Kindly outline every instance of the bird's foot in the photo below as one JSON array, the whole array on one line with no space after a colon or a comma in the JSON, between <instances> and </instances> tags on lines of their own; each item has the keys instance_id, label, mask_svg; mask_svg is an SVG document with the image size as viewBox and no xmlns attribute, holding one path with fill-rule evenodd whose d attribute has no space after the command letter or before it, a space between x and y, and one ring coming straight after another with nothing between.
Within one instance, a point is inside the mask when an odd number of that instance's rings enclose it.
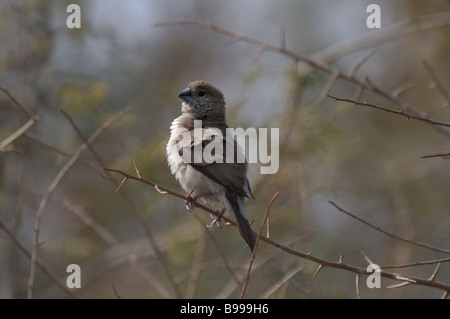
<instances>
[{"instance_id":1,"label":"bird's foot","mask_svg":"<svg viewBox=\"0 0 450 319\"><path fill-rule=\"evenodd\" d=\"M196 206L195 202L192 200L185 200L186 209L190 212L193 212Z\"/></svg>"},{"instance_id":2,"label":"bird's foot","mask_svg":"<svg viewBox=\"0 0 450 319\"><path fill-rule=\"evenodd\" d=\"M186 197L190 199L189 200L185 200L186 209L190 212L193 212L196 206L193 197L189 196L191 195L193 191L190 191L187 195Z\"/></svg>"},{"instance_id":3,"label":"bird's foot","mask_svg":"<svg viewBox=\"0 0 450 319\"><path fill-rule=\"evenodd\" d=\"M217 226L220 230L223 226L220 222L225 212L225 208L223 208L222 211L217 211L218 215L215 215L211 214L211 218L213 218L213 222L212 220L211 224L207 225L207 227L214 227L212 226L217 225Z\"/></svg>"},{"instance_id":4,"label":"bird's foot","mask_svg":"<svg viewBox=\"0 0 450 319\"><path fill-rule=\"evenodd\" d=\"M197 194L191 197L190 195L191 195L193 191L191 191L186 197L190 199L186 200L185 201L186 208L189 212L193 212L196 206L196 202L199 198L207 196L209 194L205 192Z\"/></svg>"}]
</instances>

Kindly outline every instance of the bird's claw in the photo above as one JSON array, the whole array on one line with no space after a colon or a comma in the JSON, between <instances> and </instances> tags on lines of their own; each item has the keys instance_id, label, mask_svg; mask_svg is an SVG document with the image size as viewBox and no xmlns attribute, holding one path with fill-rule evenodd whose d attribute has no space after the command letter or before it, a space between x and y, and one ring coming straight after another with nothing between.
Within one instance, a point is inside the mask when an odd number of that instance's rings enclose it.
<instances>
[{"instance_id":1,"label":"bird's claw","mask_svg":"<svg viewBox=\"0 0 450 319\"><path fill-rule=\"evenodd\" d=\"M211 214L211 218L214 220L208 225L205 225L209 228L214 226L215 225L220 229L224 228L223 227L223 224L221 222L221 218L222 217Z\"/></svg>"},{"instance_id":2,"label":"bird's claw","mask_svg":"<svg viewBox=\"0 0 450 319\"><path fill-rule=\"evenodd\" d=\"M224 228L222 223L220 223L223 215L224 215L225 209L221 210L223 211L217 211L217 215L215 215L211 214L211 218L214 220L210 223L212 224L207 225L207 227L213 227L214 225L218 225L216 226L220 229Z\"/></svg>"},{"instance_id":3,"label":"bird's claw","mask_svg":"<svg viewBox=\"0 0 450 319\"><path fill-rule=\"evenodd\" d=\"M195 200L191 199L192 200L185 200L186 209L190 212L193 212L196 206Z\"/></svg>"},{"instance_id":4,"label":"bird's claw","mask_svg":"<svg viewBox=\"0 0 450 319\"><path fill-rule=\"evenodd\" d=\"M186 208L189 212L193 212L196 206L196 200L195 196L193 197L191 197L191 195L193 192L193 190L189 192L186 197L189 199L185 200L185 204Z\"/></svg>"}]
</instances>

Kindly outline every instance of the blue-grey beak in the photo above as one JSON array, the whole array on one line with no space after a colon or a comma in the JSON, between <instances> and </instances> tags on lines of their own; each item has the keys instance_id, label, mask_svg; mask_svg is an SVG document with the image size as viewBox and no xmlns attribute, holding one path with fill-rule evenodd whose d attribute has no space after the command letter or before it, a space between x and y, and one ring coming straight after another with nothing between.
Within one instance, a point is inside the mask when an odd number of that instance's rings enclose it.
<instances>
[{"instance_id":1,"label":"blue-grey beak","mask_svg":"<svg viewBox=\"0 0 450 319\"><path fill-rule=\"evenodd\" d=\"M194 102L194 98L192 96L192 92L190 88L187 88L183 90L178 96L180 98L184 101L188 103L192 103Z\"/></svg>"}]
</instances>

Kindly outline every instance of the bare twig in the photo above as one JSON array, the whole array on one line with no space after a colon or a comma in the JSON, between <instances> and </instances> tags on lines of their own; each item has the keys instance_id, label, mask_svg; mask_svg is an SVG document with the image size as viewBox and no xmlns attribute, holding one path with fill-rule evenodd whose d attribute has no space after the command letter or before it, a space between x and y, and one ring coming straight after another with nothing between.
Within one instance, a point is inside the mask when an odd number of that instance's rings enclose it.
<instances>
[{"instance_id":1,"label":"bare twig","mask_svg":"<svg viewBox=\"0 0 450 319\"><path fill-rule=\"evenodd\" d=\"M411 263L399 265L384 266L380 266L380 269L388 269L403 268L419 266L428 265L445 263L446 262L450 262L450 258L442 258L442 259L426 261Z\"/></svg>"},{"instance_id":2,"label":"bare twig","mask_svg":"<svg viewBox=\"0 0 450 319\"><path fill-rule=\"evenodd\" d=\"M235 272L232 268L228 260L228 259L221 249L212 235L209 229L198 216L195 216L204 229L206 233L210 239L219 255L221 258L224 265L227 270L231 275L237 287L241 288L242 284L240 280L238 278Z\"/></svg>"},{"instance_id":3,"label":"bare twig","mask_svg":"<svg viewBox=\"0 0 450 319\"><path fill-rule=\"evenodd\" d=\"M319 95L316 102L316 105L320 106L327 95L332 88L337 79L339 73L335 72L333 73L332 73L329 79Z\"/></svg>"},{"instance_id":4,"label":"bare twig","mask_svg":"<svg viewBox=\"0 0 450 319\"><path fill-rule=\"evenodd\" d=\"M40 244L39 239L41 220L46 207L52 195L59 185L61 181L67 173L75 164L78 160L83 152L100 136L102 132L114 123L126 113L130 108L125 108L117 113L97 129L91 136L91 137L84 142L62 168L55 177L50 185L48 186L47 191L41 200L35 216L34 235L34 242L32 254L28 284L28 298L33 298L33 290L35 281L36 269L36 263Z\"/></svg>"},{"instance_id":5,"label":"bare twig","mask_svg":"<svg viewBox=\"0 0 450 319\"><path fill-rule=\"evenodd\" d=\"M304 266L303 265L299 265L293 269L289 271L270 287L264 292L260 298L261 299L266 299L270 297L272 295L281 287L287 282L294 276L304 268Z\"/></svg>"},{"instance_id":6,"label":"bare twig","mask_svg":"<svg viewBox=\"0 0 450 319\"><path fill-rule=\"evenodd\" d=\"M435 280L440 268L441 264L442 263L438 263L436 267L434 272L433 273L428 279L428 280L433 281Z\"/></svg>"},{"instance_id":7,"label":"bare twig","mask_svg":"<svg viewBox=\"0 0 450 319\"><path fill-rule=\"evenodd\" d=\"M8 90L0 86L0 91L4 92L8 97L15 105L19 107L20 110L24 113L31 119L35 121L35 122L39 120L39 116L37 115L35 115L25 107L17 100L14 97Z\"/></svg>"},{"instance_id":8,"label":"bare twig","mask_svg":"<svg viewBox=\"0 0 450 319\"><path fill-rule=\"evenodd\" d=\"M0 151L4 151L6 147L7 146L12 143L18 138L24 134L28 130L40 119L40 115L36 115L38 116L34 117L29 120L12 134L7 138L0 143Z\"/></svg>"},{"instance_id":9,"label":"bare twig","mask_svg":"<svg viewBox=\"0 0 450 319\"><path fill-rule=\"evenodd\" d=\"M54 146L39 139L33 136L26 133L25 133L21 136L23 137L41 145L42 145L48 149L60 155L67 157L70 157L74 154L71 154ZM79 157L78 162L90 168L101 176L104 177L104 173L103 171L98 169L94 164Z\"/></svg>"},{"instance_id":10,"label":"bare twig","mask_svg":"<svg viewBox=\"0 0 450 319\"><path fill-rule=\"evenodd\" d=\"M163 274L171 285L176 297L179 298L183 298L180 291L160 250L159 249L157 244L149 227L144 220L132 203L130 199L122 192L117 192L127 206L129 210L138 223L142 229L155 255L157 261ZM79 129L75 124L69 115L64 110L60 109L60 110L74 129L81 140L85 142L85 138ZM97 161L102 167L105 167L105 163L100 156L90 144L88 144L89 151L90 151ZM116 188L116 192L120 185L116 182L114 178L109 171L105 170L107 177L112 183ZM130 106L125 109L130 110L133 108Z\"/></svg>"},{"instance_id":11,"label":"bare twig","mask_svg":"<svg viewBox=\"0 0 450 319\"><path fill-rule=\"evenodd\" d=\"M411 81L405 83L400 85L393 90L392 89L391 93L393 96L397 96L403 93L409 89L413 88L415 84Z\"/></svg>"},{"instance_id":12,"label":"bare twig","mask_svg":"<svg viewBox=\"0 0 450 319\"><path fill-rule=\"evenodd\" d=\"M163 296L166 298L170 298L173 297L154 275L149 272L145 269L137 262L136 258L134 258L127 253L110 233L110 232L98 223L90 216L78 205L76 205L69 200L65 198L64 204L69 211L78 217L81 221L87 225L92 229L106 242L117 251L120 256L129 263L132 268L143 278L152 286Z\"/></svg>"},{"instance_id":13,"label":"bare twig","mask_svg":"<svg viewBox=\"0 0 450 319\"><path fill-rule=\"evenodd\" d=\"M77 298L75 294L73 294L69 289L68 291L67 287L62 284L60 279L56 278L49 269L38 260L36 260L36 266L52 281L69 297L72 298ZM5 227L1 221L0 222L0 228L10 239L19 249L25 256L31 260L32 256L18 240L11 231Z\"/></svg>"},{"instance_id":14,"label":"bare twig","mask_svg":"<svg viewBox=\"0 0 450 319\"><path fill-rule=\"evenodd\" d=\"M314 282L320 271L324 268L323 264L319 264L319 265L314 274L311 280L310 285L311 287Z\"/></svg>"},{"instance_id":15,"label":"bare twig","mask_svg":"<svg viewBox=\"0 0 450 319\"><path fill-rule=\"evenodd\" d=\"M428 155L421 156L421 158L427 158L442 157L450 156L450 153L440 153L436 154Z\"/></svg>"},{"instance_id":16,"label":"bare twig","mask_svg":"<svg viewBox=\"0 0 450 319\"><path fill-rule=\"evenodd\" d=\"M356 274L355 282L356 290L357 299L361 299L360 295L359 286L359 281L360 277L359 274Z\"/></svg>"},{"instance_id":17,"label":"bare twig","mask_svg":"<svg viewBox=\"0 0 450 319\"><path fill-rule=\"evenodd\" d=\"M430 64L426 61L424 61L423 64L425 68L430 75L430 76L438 89L444 97L446 100L449 105L450 103L450 94L442 83L439 79L437 75L432 68Z\"/></svg>"},{"instance_id":18,"label":"bare twig","mask_svg":"<svg viewBox=\"0 0 450 319\"><path fill-rule=\"evenodd\" d=\"M269 203L267 210L262 222L261 223L258 234L256 238L256 242L253 251L249 264L248 271L247 270L246 280L244 281L244 285L242 289L240 297L241 299L245 298L246 289L250 278L250 274L253 262L255 258L257 249L258 247L259 241L261 237L262 230L268 217L270 210L275 199L279 196L279 192L277 192L272 198Z\"/></svg>"},{"instance_id":19,"label":"bare twig","mask_svg":"<svg viewBox=\"0 0 450 319\"><path fill-rule=\"evenodd\" d=\"M340 269L361 275L369 275L373 274L369 272L364 268L355 266L341 262L341 260L337 262L326 260L315 256L310 253L305 253L286 246L272 239L257 233L260 241L261 240L291 255L314 262L325 267ZM450 285L441 282L409 276L410 277L403 276L382 270L380 272L380 276L390 279L403 282L406 280L410 283L423 286L431 287L450 292ZM156 184L147 180L138 178L116 169L104 168L106 170L120 174L143 183L151 185L154 187ZM157 186L168 194L185 200L189 200L189 198L159 185ZM217 216L217 212L213 211L213 210L198 203L196 203L196 207ZM236 227L237 225L235 222L223 216L222 219L227 223Z\"/></svg>"},{"instance_id":20,"label":"bare twig","mask_svg":"<svg viewBox=\"0 0 450 319\"><path fill-rule=\"evenodd\" d=\"M367 53L359 60L357 62L352 68L349 72L349 76L354 77L357 72L362 65L377 51L374 49L372 50L371 50Z\"/></svg>"},{"instance_id":21,"label":"bare twig","mask_svg":"<svg viewBox=\"0 0 450 319\"><path fill-rule=\"evenodd\" d=\"M432 250L438 252L444 253L446 254L450 254L450 251L436 247L416 241L404 238L388 232L379 227L374 225L355 215L345 210L339 206L334 202L329 200L328 202L341 212L344 213L349 216L370 227L390 237L418 246Z\"/></svg>"},{"instance_id":22,"label":"bare twig","mask_svg":"<svg viewBox=\"0 0 450 319\"><path fill-rule=\"evenodd\" d=\"M196 292L202 268L202 264L204 259L205 253L206 241L205 232L200 227L199 225L197 233L198 234L197 238L197 242L196 249L192 265L192 269L190 275L186 293L186 299L191 299L195 297Z\"/></svg>"},{"instance_id":23,"label":"bare twig","mask_svg":"<svg viewBox=\"0 0 450 319\"><path fill-rule=\"evenodd\" d=\"M112 288L113 292L117 299L121 299L121 297L118 293L116 288L114 284L113 283Z\"/></svg>"},{"instance_id":24,"label":"bare twig","mask_svg":"<svg viewBox=\"0 0 450 319\"><path fill-rule=\"evenodd\" d=\"M336 68L328 63L339 57L351 52L367 48L412 34L418 31L442 26L450 24L450 11L446 11L431 15L423 16L413 20L399 23L383 29L376 33L372 32L344 40L329 47L308 57L301 56L281 46L270 45L256 38L229 30L218 26L209 22L194 20L178 20L166 21L155 24L154 26L168 26L189 25L216 32L233 38L234 42L239 41L243 41L257 46L261 49L259 55L266 51L270 51L277 52L293 60L297 63L297 72L300 76L305 76L313 69L321 70L331 74L336 74L338 78L351 82L357 85L360 91L364 90L369 90L381 95L397 104L414 116L425 119L429 119L427 114L417 109L397 96L382 89L374 85L367 76L364 81L357 79L354 75L341 72ZM449 124L441 126L431 120L429 120L439 132L450 138L450 131L443 127ZM298 67L300 61L308 66L302 69Z\"/></svg>"},{"instance_id":25,"label":"bare twig","mask_svg":"<svg viewBox=\"0 0 450 319\"><path fill-rule=\"evenodd\" d=\"M313 54L306 58L298 55L291 51L287 50L282 41L279 46L270 45L254 37L252 37L223 28L206 21L190 20L175 20L156 23L154 27L169 26L189 25L204 29L213 31L233 38L234 42L239 41L244 41L261 47L263 46L270 51L278 52L292 59L297 63L302 62L306 63L308 67L297 70L303 77L311 71L311 67L322 70L331 74L336 72L337 70L329 65L328 63L351 52L373 47L380 44L413 34L416 31L439 27L450 24L450 11L446 11L431 15L424 16L411 20L403 22L381 29L377 32L370 32L347 39L337 43L319 52ZM366 86L364 83L356 79L351 75L339 72L338 77Z\"/></svg>"},{"instance_id":26,"label":"bare twig","mask_svg":"<svg viewBox=\"0 0 450 319\"><path fill-rule=\"evenodd\" d=\"M369 265L374 264L376 264L371 260L370 260L368 256L365 254L363 250L359 249L360 252L363 256L366 261Z\"/></svg>"},{"instance_id":27,"label":"bare twig","mask_svg":"<svg viewBox=\"0 0 450 319\"><path fill-rule=\"evenodd\" d=\"M442 122L433 120L426 117L423 117L412 114L407 113L402 110L398 111L399 110L394 110L377 105L364 102L360 102L348 99L343 98L339 98L328 94L328 98L329 97L335 100L340 101L351 103L358 105L365 106L373 108L398 115L406 117L409 121L409 119L413 119L429 123L435 125L439 126L450 127L450 123Z\"/></svg>"},{"instance_id":28,"label":"bare twig","mask_svg":"<svg viewBox=\"0 0 450 319\"><path fill-rule=\"evenodd\" d=\"M347 38L335 43L324 49L309 55L309 59L323 62L324 63L329 63L338 59L350 53L378 46L382 44L409 36L419 31L437 28L450 24L450 11L445 11L434 14L417 17L388 26L381 28L375 32L371 31L351 37ZM299 68L300 76L305 76L310 72L310 68L307 66Z\"/></svg>"},{"instance_id":29,"label":"bare twig","mask_svg":"<svg viewBox=\"0 0 450 319\"><path fill-rule=\"evenodd\" d=\"M402 109L402 111L407 111L411 114L416 117L425 119L426 123L428 119L430 124L434 124L433 127L440 133L447 137L450 137L450 131L445 127L448 127L448 123L445 125L439 125L437 121L432 121L428 114L416 108L406 101L402 99L398 96L391 93L374 84L369 77L365 77L368 85L367 88L380 95L400 106ZM411 115L410 118L414 118Z\"/></svg>"}]
</instances>

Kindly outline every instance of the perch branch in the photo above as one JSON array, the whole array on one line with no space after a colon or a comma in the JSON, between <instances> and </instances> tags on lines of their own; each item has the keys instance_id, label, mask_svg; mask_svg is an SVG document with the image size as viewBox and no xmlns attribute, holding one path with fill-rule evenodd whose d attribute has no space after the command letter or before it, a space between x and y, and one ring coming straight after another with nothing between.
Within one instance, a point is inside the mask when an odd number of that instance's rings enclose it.
<instances>
[{"instance_id":1,"label":"perch branch","mask_svg":"<svg viewBox=\"0 0 450 319\"><path fill-rule=\"evenodd\" d=\"M367 271L367 269L343 263L341 259L337 262L326 260L315 256L310 253L305 253L284 245L270 238L268 238L260 234L256 234L259 238L261 240L291 255L305 259L326 267L344 270L360 275L371 275L372 273ZM382 277L398 281L404 282L406 281L418 285L436 288L445 291L444 295L447 296L450 291L450 285L437 281L409 276L402 276L396 273L388 272L381 269L380 274ZM186 200L191 200L187 197L156 184L143 178L136 177L116 169L106 168L105 166L104 170L116 173L128 178L134 180L153 186L157 185L159 189L163 190L167 194ZM217 216L218 213L209 208L197 203L195 206L209 213ZM223 216L222 219L226 222L236 227L237 225L235 222Z\"/></svg>"}]
</instances>

